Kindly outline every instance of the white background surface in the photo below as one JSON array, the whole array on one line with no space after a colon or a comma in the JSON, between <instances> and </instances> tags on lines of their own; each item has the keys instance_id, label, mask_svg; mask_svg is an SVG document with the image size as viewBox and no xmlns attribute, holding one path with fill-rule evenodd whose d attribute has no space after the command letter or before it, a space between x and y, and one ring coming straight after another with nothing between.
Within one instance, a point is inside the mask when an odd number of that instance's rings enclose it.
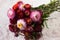
<instances>
[{"instance_id":1,"label":"white background surface","mask_svg":"<svg viewBox=\"0 0 60 40\"><path fill-rule=\"evenodd\" d=\"M24 40L24 37L23 36L15 37L14 38L14 33L11 33L8 28L9 22L9 20L7 16L7 10L13 6L13 5L19 1L20 0L0 0L0 40ZM52 13L48 19L47 23L49 28L47 28L45 27L42 32L43 34L43 35L40 40L60 40L60 12L56 12L56 11ZM49 0L21 0L25 3L28 3L32 5L34 7L36 7L43 4L47 4L51 1Z\"/></svg>"}]
</instances>

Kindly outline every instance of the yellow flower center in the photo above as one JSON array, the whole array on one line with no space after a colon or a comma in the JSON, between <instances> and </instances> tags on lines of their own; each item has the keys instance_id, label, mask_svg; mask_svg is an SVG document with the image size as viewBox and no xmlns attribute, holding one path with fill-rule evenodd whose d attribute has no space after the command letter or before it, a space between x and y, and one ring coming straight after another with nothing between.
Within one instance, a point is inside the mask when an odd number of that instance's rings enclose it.
<instances>
[{"instance_id":1,"label":"yellow flower center","mask_svg":"<svg viewBox=\"0 0 60 40\"><path fill-rule=\"evenodd\" d=\"M20 23L16 26L20 29L23 27L23 24Z\"/></svg>"}]
</instances>

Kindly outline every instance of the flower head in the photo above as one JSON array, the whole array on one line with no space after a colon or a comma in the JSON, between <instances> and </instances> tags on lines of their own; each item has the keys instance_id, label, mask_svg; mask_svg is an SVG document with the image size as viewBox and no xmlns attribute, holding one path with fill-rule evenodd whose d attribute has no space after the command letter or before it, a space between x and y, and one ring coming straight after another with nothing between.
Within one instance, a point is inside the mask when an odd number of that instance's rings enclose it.
<instances>
[{"instance_id":1,"label":"flower head","mask_svg":"<svg viewBox=\"0 0 60 40\"><path fill-rule=\"evenodd\" d=\"M19 8L20 10L24 10L24 4L21 0L19 3Z\"/></svg>"},{"instance_id":2,"label":"flower head","mask_svg":"<svg viewBox=\"0 0 60 40\"><path fill-rule=\"evenodd\" d=\"M17 21L17 26L20 30L24 30L26 26L26 22L22 19L21 19Z\"/></svg>"},{"instance_id":3,"label":"flower head","mask_svg":"<svg viewBox=\"0 0 60 40\"><path fill-rule=\"evenodd\" d=\"M37 10L33 10L31 13L30 18L34 21L39 21L41 17L42 12L41 14L41 12Z\"/></svg>"},{"instance_id":4,"label":"flower head","mask_svg":"<svg viewBox=\"0 0 60 40\"><path fill-rule=\"evenodd\" d=\"M30 10L25 10L24 13L25 11L25 16L29 17L31 12Z\"/></svg>"},{"instance_id":5,"label":"flower head","mask_svg":"<svg viewBox=\"0 0 60 40\"><path fill-rule=\"evenodd\" d=\"M15 15L14 10L13 9L9 9L8 12L8 14L7 14L10 19L13 19Z\"/></svg>"},{"instance_id":6,"label":"flower head","mask_svg":"<svg viewBox=\"0 0 60 40\"><path fill-rule=\"evenodd\" d=\"M26 4L23 6L27 9L30 9L31 7L31 5L30 4Z\"/></svg>"},{"instance_id":7,"label":"flower head","mask_svg":"<svg viewBox=\"0 0 60 40\"><path fill-rule=\"evenodd\" d=\"M19 9L18 8L18 3L14 5L13 8L15 10Z\"/></svg>"}]
</instances>

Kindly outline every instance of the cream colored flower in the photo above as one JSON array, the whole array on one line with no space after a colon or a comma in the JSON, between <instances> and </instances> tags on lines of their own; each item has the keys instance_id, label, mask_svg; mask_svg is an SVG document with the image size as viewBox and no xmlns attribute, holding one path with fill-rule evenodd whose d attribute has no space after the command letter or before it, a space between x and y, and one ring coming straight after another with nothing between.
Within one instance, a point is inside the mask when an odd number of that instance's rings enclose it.
<instances>
[{"instance_id":1,"label":"cream colored flower","mask_svg":"<svg viewBox=\"0 0 60 40\"><path fill-rule=\"evenodd\" d=\"M21 19L17 21L17 26L20 30L24 30L26 27L26 22L22 19Z\"/></svg>"}]
</instances>

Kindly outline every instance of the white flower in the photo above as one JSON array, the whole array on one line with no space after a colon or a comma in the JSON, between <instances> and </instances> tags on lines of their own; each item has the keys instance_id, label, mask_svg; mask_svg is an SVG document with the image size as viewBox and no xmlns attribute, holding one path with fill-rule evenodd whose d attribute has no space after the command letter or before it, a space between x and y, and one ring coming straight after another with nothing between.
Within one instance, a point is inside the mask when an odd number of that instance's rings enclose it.
<instances>
[{"instance_id":1,"label":"white flower","mask_svg":"<svg viewBox=\"0 0 60 40\"><path fill-rule=\"evenodd\" d=\"M21 19L17 21L17 26L20 30L24 30L26 27L26 21L25 23L24 19Z\"/></svg>"}]
</instances>

